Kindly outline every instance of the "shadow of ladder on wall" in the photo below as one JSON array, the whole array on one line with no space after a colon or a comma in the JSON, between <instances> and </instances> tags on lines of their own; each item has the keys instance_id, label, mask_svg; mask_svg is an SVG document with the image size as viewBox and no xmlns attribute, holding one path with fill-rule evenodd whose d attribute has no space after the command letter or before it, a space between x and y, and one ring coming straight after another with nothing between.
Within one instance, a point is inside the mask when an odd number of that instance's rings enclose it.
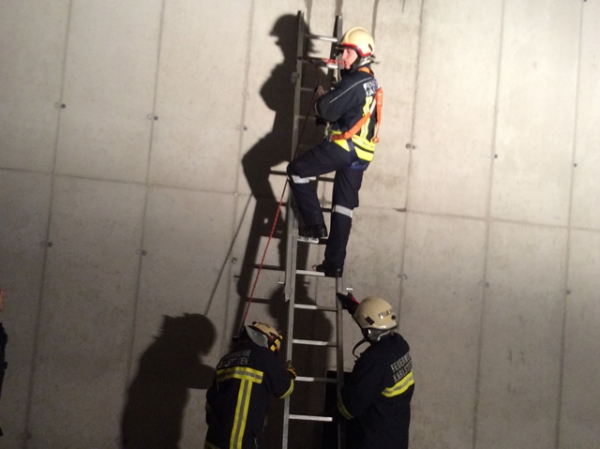
<instances>
[{"instance_id":1,"label":"shadow of ladder on wall","mask_svg":"<svg viewBox=\"0 0 600 449\"><path fill-rule=\"evenodd\" d=\"M343 344L342 309L340 303L334 298L335 307L325 307L314 304L296 304L295 298L297 277L308 276L324 277L324 274L320 272L297 269L298 251L298 244L309 244L299 239L298 222L293 205L293 195L289 194L288 203L288 214L290 218L287 223L286 262L285 271L285 298L288 303L287 335L286 352L288 359L293 359L293 345L307 345L336 348L336 378L312 377L299 375L295 382L316 382L336 384L337 396L339 397L343 381L344 368L343 363ZM336 16L333 37L308 34L302 11L298 11L298 38L296 70L294 77L295 84L293 133L292 140L292 159L299 142L299 124L301 120L309 120L300 114L301 93L313 91L313 87L303 87L303 74L302 65L311 62L303 58L307 56L307 41L316 40L331 42L331 51L330 58L335 58L335 45L339 42L342 32L342 20L340 16ZM301 313L304 309L335 314L335 342L297 339L293 337L295 313ZM284 400L284 413L282 449L288 449L290 433L290 420L298 420L324 422L333 422L333 416L318 416L294 414L290 414L290 402L294 400L294 394ZM336 425L337 435L337 449L344 449L344 435L343 422L338 420ZM335 278L336 292L346 292L343 277ZM333 68L330 64L328 68L334 81L339 80L339 67ZM318 181L330 182L331 179L319 177Z\"/></svg>"}]
</instances>

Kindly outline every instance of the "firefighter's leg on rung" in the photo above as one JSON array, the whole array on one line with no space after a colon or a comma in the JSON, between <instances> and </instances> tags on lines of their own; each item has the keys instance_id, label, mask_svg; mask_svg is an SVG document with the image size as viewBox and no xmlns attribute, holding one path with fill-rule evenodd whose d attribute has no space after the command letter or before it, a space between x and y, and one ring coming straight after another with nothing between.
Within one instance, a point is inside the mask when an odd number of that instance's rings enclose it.
<instances>
[{"instance_id":1,"label":"firefighter's leg on rung","mask_svg":"<svg viewBox=\"0 0 600 449\"><path fill-rule=\"evenodd\" d=\"M299 211L306 227L312 228L311 233L316 233L315 237L325 237L327 233L321 206L314 186L310 182L309 178L317 176L350 166L350 154L339 146L329 142L324 142L294 159L288 166L287 171L291 189Z\"/></svg>"},{"instance_id":2,"label":"firefighter's leg on rung","mask_svg":"<svg viewBox=\"0 0 600 449\"><path fill-rule=\"evenodd\" d=\"M358 193L361 186L364 171L345 168L347 169L337 171L335 177L332 200L333 204L331 218L330 233L325 252L324 268L327 268L326 275L328 271L338 272L340 276L346 259L346 249L349 238L352 225L352 220L353 210L359 205L359 198Z\"/></svg>"}]
</instances>

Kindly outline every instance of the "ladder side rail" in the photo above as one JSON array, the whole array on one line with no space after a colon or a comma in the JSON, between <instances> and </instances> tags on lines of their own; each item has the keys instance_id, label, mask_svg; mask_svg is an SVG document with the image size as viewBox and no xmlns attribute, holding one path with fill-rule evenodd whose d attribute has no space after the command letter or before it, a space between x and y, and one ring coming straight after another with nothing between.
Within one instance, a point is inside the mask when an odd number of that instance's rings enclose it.
<instances>
[{"instance_id":1,"label":"ladder side rail","mask_svg":"<svg viewBox=\"0 0 600 449\"><path fill-rule=\"evenodd\" d=\"M286 302L290 300L294 293L296 261L298 228L297 223L293 209L293 196L290 191L288 194L288 205L286 213L287 223L286 263L284 295ZM296 71L293 75L292 81L295 83L292 137L290 159L294 158L299 138L299 123L302 80L302 62L297 58L296 65ZM298 38L297 45L297 56L302 56L304 52L304 46L305 34L303 13L300 10L297 15Z\"/></svg>"},{"instance_id":2,"label":"ladder side rail","mask_svg":"<svg viewBox=\"0 0 600 449\"><path fill-rule=\"evenodd\" d=\"M341 303L335 298L337 308L336 313L336 372L337 382L336 386L337 399L340 399L344 381L344 360L343 337L343 309ZM336 15L334 29L334 35L337 39L337 43L332 43L330 58L333 59L338 58L336 44L341 41L343 33L343 20L341 15ZM337 449L345 449L345 419L337 419ZM344 278L336 278L336 292L346 292ZM341 70L339 65L333 72L333 80L337 83L341 78Z\"/></svg>"},{"instance_id":3,"label":"ladder side rail","mask_svg":"<svg viewBox=\"0 0 600 449\"><path fill-rule=\"evenodd\" d=\"M344 310L340 301L336 299L337 308L336 313L336 381L336 396L339 402L344 382L344 360L343 337L343 316ZM345 419L341 418L337 420L337 445L338 449L345 449ZM336 291L341 292L345 292L343 278L336 278Z\"/></svg>"},{"instance_id":4,"label":"ladder side rail","mask_svg":"<svg viewBox=\"0 0 600 449\"><path fill-rule=\"evenodd\" d=\"M286 265L284 295L288 305L286 356L288 360L292 360L295 294L297 251L298 223L293 210L293 196L290 191L288 195L287 222ZM296 71L293 75L292 80L295 84L292 138L291 159L294 158L299 138L298 134L302 81L302 62L297 57L296 66ZM306 31L304 25L304 15L300 10L297 15L297 56L304 56L304 44ZM289 440L290 400L290 395L284 399L284 409L282 443L282 449L287 449Z\"/></svg>"}]
</instances>

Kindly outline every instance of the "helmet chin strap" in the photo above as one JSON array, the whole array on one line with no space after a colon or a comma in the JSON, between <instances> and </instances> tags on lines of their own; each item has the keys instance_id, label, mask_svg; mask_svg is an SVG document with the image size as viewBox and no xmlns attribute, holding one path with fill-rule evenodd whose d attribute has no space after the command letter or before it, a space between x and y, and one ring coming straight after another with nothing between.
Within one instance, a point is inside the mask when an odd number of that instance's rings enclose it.
<instances>
[{"instance_id":1,"label":"helmet chin strap","mask_svg":"<svg viewBox=\"0 0 600 449\"><path fill-rule=\"evenodd\" d=\"M358 342L354 347L352 351L354 357L359 358L355 354L356 349L366 342L371 343L379 342L382 339L387 337L391 335L394 329L383 330L365 329L361 329L363 335L363 339Z\"/></svg>"},{"instance_id":2,"label":"helmet chin strap","mask_svg":"<svg viewBox=\"0 0 600 449\"><path fill-rule=\"evenodd\" d=\"M374 56L362 57L359 56L353 63L350 67L350 68L346 70L346 73L350 74L355 72L359 69L374 62Z\"/></svg>"},{"instance_id":3,"label":"helmet chin strap","mask_svg":"<svg viewBox=\"0 0 600 449\"><path fill-rule=\"evenodd\" d=\"M361 340L353 347L352 354L355 358L358 358L355 353L356 349L362 345L363 344L370 341L365 337Z\"/></svg>"}]
</instances>

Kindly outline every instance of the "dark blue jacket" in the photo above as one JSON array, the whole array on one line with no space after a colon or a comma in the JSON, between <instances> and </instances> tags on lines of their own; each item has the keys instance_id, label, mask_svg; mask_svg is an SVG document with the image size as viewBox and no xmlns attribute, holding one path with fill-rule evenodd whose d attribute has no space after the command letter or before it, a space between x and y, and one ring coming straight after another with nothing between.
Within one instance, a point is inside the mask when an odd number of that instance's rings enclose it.
<instances>
[{"instance_id":1,"label":"dark blue jacket","mask_svg":"<svg viewBox=\"0 0 600 449\"><path fill-rule=\"evenodd\" d=\"M273 395L279 398L285 397L293 392L294 382L292 376L272 351L246 339L236 346L234 350L223 357L219 362L213 384L207 391L207 401L206 420L209 427L206 438L207 447L222 449L239 449L256 448L258 439L262 429L267 410L269 395Z\"/></svg>"},{"instance_id":2,"label":"dark blue jacket","mask_svg":"<svg viewBox=\"0 0 600 449\"><path fill-rule=\"evenodd\" d=\"M363 429L365 436L357 447L373 449L407 449L410 419L410 404L414 389L414 383L409 345L401 335L394 333L390 336L374 343L359 356L348 380L343 387L338 407L341 414L348 419L357 418Z\"/></svg>"}]
</instances>

